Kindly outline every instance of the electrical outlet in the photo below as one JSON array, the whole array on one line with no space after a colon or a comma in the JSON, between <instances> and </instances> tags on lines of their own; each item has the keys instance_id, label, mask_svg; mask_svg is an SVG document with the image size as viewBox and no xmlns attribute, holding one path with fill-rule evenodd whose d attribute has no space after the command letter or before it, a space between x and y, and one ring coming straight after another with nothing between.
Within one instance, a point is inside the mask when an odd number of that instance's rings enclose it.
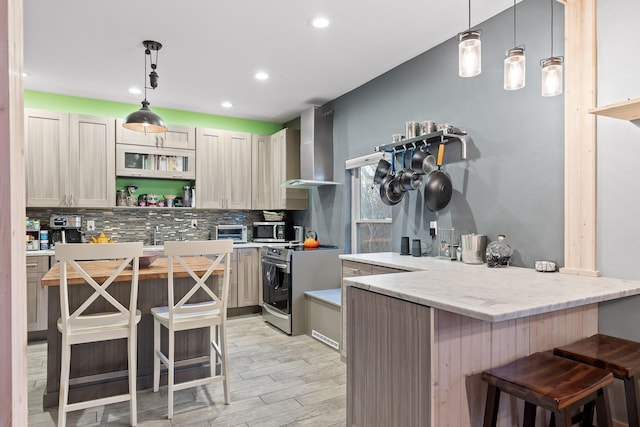
<instances>
[{"instance_id":1,"label":"electrical outlet","mask_svg":"<svg viewBox=\"0 0 640 427\"><path fill-rule=\"evenodd\" d=\"M191 222L191 228L197 228L197 221L196 219L192 219Z\"/></svg>"},{"instance_id":2,"label":"electrical outlet","mask_svg":"<svg viewBox=\"0 0 640 427\"><path fill-rule=\"evenodd\" d=\"M430 234L433 238L434 237L437 235L437 221L430 221Z\"/></svg>"},{"instance_id":3,"label":"electrical outlet","mask_svg":"<svg viewBox=\"0 0 640 427\"><path fill-rule=\"evenodd\" d=\"M93 220L88 220L87 223L87 230L90 231L95 231L95 221Z\"/></svg>"}]
</instances>

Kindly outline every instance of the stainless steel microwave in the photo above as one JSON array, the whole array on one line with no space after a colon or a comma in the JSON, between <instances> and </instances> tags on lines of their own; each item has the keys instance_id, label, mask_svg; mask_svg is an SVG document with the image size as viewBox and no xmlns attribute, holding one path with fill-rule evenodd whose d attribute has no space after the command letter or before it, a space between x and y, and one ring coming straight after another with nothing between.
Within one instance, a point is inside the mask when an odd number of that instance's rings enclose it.
<instances>
[{"instance_id":1,"label":"stainless steel microwave","mask_svg":"<svg viewBox=\"0 0 640 427\"><path fill-rule=\"evenodd\" d=\"M247 226L241 225L230 224L228 225L217 225L212 233L212 237L217 240L222 239L229 239L234 241L234 243L247 243L248 239L248 233Z\"/></svg>"},{"instance_id":2,"label":"stainless steel microwave","mask_svg":"<svg viewBox=\"0 0 640 427\"><path fill-rule=\"evenodd\" d=\"M287 242L293 239L293 226L283 221L274 222L272 221L266 222L253 222L253 241L256 242L274 243L283 242Z\"/></svg>"}]
</instances>

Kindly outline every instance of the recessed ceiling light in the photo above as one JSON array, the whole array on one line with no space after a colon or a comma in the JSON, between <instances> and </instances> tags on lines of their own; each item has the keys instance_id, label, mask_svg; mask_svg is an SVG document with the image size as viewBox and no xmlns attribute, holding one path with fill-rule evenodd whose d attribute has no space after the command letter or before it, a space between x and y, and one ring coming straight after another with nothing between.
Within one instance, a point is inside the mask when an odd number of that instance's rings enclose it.
<instances>
[{"instance_id":1,"label":"recessed ceiling light","mask_svg":"<svg viewBox=\"0 0 640 427\"><path fill-rule=\"evenodd\" d=\"M225 101L221 103L221 106L225 108L229 108L233 107L233 104L232 103L228 101Z\"/></svg>"},{"instance_id":2,"label":"recessed ceiling light","mask_svg":"<svg viewBox=\"0 0 640 427\"><path fill-rule=\"evenodd\" d=\"M254 77L258 80L266 80L270 77L269 76L266 72L260 71L261 72L257 72Z\"/></svg>"},{"instance_id":3,"label":"recessed ceiling light","mask_svg":"<svg viewBox=\"0 0 640 427\"><path fill-rule=\"evenodd\" d=\"M138 95L142 93L141 89L140 89L136 87L132 87L128 89L129 93L136 95Z\"/></svg>"},{"instance_id":4,"label":"recessed ceiling light","mask_svg":"<svg viewBox=\"0 0 640 427\"><path fill-rule=\"evenodd\" d=\"M319 16L314 18L310 21L312 26L316 28L325 28L329 26L330 22L327 18Z\"/></svg>"},{"instance_id":5,"label":"recessed ceiling light","mask_svg":"<svg viewBox=\"0 0 640 427\"><path fill-rule=\"evenodd\" d=\"M27 72L23 72L22 75L23 78L29 77L31 75Z\"/></svg>"}]
</instances>

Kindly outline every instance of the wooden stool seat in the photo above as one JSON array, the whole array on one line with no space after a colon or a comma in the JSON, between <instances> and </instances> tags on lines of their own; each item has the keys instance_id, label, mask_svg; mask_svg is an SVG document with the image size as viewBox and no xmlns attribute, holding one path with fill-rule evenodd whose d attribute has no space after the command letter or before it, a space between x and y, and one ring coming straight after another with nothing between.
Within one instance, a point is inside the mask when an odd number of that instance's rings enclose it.
<instances>
[{"instance_id":1,"label":"wooden stool seat","mask_svg":"<svg viewBox=\"0 0 640 427\"><path fill-rule=\"evenodd\" d=\"M554 354L566 358L607 370L617 378L624 381L628 421L629 427L640 427L637 401L636 376L640 371L640 343L628 340L600 334L597 334L572 344L554 349Z\"/></svg>"},{"instance_id":2,"label":"wooden stool seat","mask_svg":"<svg viewBox=\"0 0 640 427\"><path fill-rule=\"evenodd\" d=\"M521 399L525 401L524 426L535 426L536 405L550 411L555 415L555 424L560 427L570 427L572 413L579 411L582 405L596 406L599 426L604 427L610 426L610 414L603 388L613 380L613 375L608 371L560 357L545 352L532 354L503 366L483 371L481 378L489 384L485 411L484 426L489 427L496 425L500 392L504 392Z\"/></svg>"}]
</instances>

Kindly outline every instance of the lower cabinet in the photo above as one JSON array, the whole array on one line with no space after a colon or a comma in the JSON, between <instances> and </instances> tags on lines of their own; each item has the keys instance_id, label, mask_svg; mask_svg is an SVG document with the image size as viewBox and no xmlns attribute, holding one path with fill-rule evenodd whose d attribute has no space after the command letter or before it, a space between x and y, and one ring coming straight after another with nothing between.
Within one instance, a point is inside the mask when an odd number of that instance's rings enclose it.
<instances>
[{"instance_id":1,"label":"lower cabinet","mask_svg":"<svg viewBox=\"0 0 640 427\"><path fill-rule=\"evenodd\" d=\"M342 320L342 327L341 358L346 359L347 355L347 327L346 329L347 310L348 302L346 296L346 291L344 283L344 279L346 278L371 275L386 274L402 272L403 270L363 263L353 261L343 260L342 263L341 300Z\"/></svg>"},{"instance_id":2,"label":"lower cabinet","mask_svg":"<svg viewBox=\"0 0 640 427\"><path fill-rule=\"evenodd\" d=\"M260 279L259 268L260 248L245 248L243 249L236 249L238 266L237 270L238 274L237 297L238 303L238 307L253 306L260 304Z\"/></svg>"},{"instance_id":3,"label":"lower cabinet","mask_svg":"<svg viewBox=\"0 0 640 427\"><path fill-rule=\"evenodd\" d=\"M49 256L27 256L26 260L27 280L26 284L27 288L27 328L28 332L43 331L47 330L47 289L41 286L41 279L49 269Z\"/></svg>"},{"instance_id":4,"label":"lower cabinet","mask_svg":"<svg viewBox=\"0 0 640 427\"><path fill-rule=\"evenodd\" d=\"M234 249L230 260L231 268L231 272L229 276L229 285L228 308L255 306L260 304L259 298L260 292L259 253L259 248L244 248L240 249ZM222 285L221 280L218 286ZM219 288L215 291L220 292Z\"/></svg>"}]
</instances>

